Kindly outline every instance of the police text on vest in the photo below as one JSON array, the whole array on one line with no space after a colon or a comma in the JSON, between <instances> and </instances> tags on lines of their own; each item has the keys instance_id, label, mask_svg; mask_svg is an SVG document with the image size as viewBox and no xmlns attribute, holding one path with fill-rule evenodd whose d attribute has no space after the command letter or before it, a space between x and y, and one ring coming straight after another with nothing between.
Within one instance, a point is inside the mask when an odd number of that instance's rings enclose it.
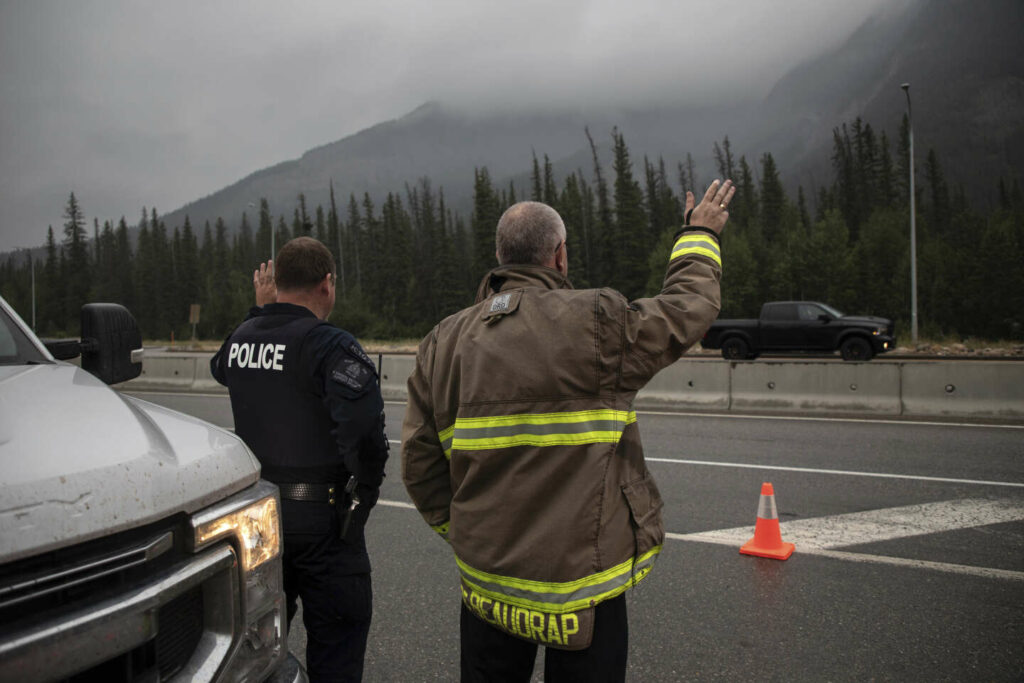
<instances>
[{"instance_id":1,"label":"police text on vest","mask_svg":"<svg viewBox=\"0 0 1024 683\"><path fill-rule=\"evenodd\" d=\"M283 370L283 356L286 346L282 344L275 344L265 343L257 345L250 342L248 343L232 343L229 350L228 367L232 366L232 361L237 361L237 367L242 368L273 370L279 371Z\"/></svg>"}]
</instances>

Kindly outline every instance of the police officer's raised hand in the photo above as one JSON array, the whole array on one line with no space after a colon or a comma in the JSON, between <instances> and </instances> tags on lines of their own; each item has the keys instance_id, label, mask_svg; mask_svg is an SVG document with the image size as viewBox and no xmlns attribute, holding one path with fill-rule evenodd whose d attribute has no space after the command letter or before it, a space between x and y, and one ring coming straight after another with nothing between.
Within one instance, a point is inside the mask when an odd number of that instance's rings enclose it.
<instances>
[{"instance_id":1,"label":"police officer's raised hand","mask_svg":"<svg viewBox=\"0 0 1024 683\"><path fill-rule=\"evenodd\" d=\"M273 260L269 260L261 264L259 268L254 271L253 280L254 291L255 293L256 305L261 307L269 303L275 303L277 300L277 290L274 278L274 265Z\"/></svg>"},{"instance_id":2,"label":"police officer's raised hand","mask_svg":"<svg viewBox=\"0 0 1024 683\"><path fill-rule=\"evenodd\" d=\"M723 183L716 179L709 187L700 203L694 207L694 197L692 192L687 191L686 206L687 223L692 225L705 227L712 230L716 233L720 233L728 219L728 206L734 195L736 189L733 185L731 180L727 180Z\"/></svg>"}]
</instances>

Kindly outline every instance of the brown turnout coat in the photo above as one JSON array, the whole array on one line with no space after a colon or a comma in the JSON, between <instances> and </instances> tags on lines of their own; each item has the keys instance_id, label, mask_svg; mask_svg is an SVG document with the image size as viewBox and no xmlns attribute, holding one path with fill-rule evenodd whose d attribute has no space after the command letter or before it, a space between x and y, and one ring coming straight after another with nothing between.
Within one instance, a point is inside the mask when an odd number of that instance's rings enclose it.
<instances>
[{"instance_id":1,"label":"brown turnout coat","mask_svg":"<svg viewBox=\"0 0 1024 683\"><path fill-rule=\"evenodd\" d=\"M647 574L663 542L662 499L645 463L632 403L638 390L701 338L719 312L721 265L716 236L684 231L677 239L660 295L630 301L612 288L577 290L556 270L536 265L505 265L490 271L481 283L476 304L443 320L422 340L408 385L408 405L402 432L402 476L412 501L430 526L450 542L463 580L463 597L479 616L516 635L572 649L572 644L530 621L531 614L564 615L589 608L626 590ZM509 614L522 617L510 628Z\"/></svg>"}]
</instances>

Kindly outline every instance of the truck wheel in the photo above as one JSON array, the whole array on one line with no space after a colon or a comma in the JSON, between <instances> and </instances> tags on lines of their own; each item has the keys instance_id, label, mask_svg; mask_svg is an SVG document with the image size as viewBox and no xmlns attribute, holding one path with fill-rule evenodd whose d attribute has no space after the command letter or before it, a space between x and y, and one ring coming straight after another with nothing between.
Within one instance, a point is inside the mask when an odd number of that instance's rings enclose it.
<instances>
[{"instance_id":1,"label":"truck wheel","mask_svg":"<svg viewBox=\"0 0 1024 683\"><path fill-rule=\"evenodd\" d=\"M742 360L747 358L750 352L748 344L742 339L738 337L732 337L722 342L721 352L724 359L729 360Z\"/></svg>"},{"instance_id":2,"label":"truck wheel","mask_svg":"<svg viewBox=\"0 0 1024 683\"><path fill-rule=\"evenodd\" d=\"M870 360L873 356L873 352L870 343L862 337L849 337L841 344L840 351L844 361L865 361Z\"/></svg>"}]
</instances>

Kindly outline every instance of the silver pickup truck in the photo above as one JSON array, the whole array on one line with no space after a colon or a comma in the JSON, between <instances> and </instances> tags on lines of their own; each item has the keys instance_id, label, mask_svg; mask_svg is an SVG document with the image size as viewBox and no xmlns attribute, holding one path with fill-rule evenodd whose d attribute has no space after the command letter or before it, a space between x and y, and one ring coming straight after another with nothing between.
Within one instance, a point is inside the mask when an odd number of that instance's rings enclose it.
<instances>
[{"instance_id":1,"label":"silver pickup truck","mask_svg":"<svg viewBox=\"0 0 1024 683\"><path fill-rule=\"evenodd\" d=\"M41 343L5 301L0 298L0 681L233 681L304 680L304 673L287 651L282 584L278 488L260 479L258 463L239 437L207 423L114 391L106 385L137 377L141 369L141 340L135 321L125 308L111 304L90 304L82 309L82 340ZM61 361L81 355L81 367Z\"/></svg>"}]
</instances>

